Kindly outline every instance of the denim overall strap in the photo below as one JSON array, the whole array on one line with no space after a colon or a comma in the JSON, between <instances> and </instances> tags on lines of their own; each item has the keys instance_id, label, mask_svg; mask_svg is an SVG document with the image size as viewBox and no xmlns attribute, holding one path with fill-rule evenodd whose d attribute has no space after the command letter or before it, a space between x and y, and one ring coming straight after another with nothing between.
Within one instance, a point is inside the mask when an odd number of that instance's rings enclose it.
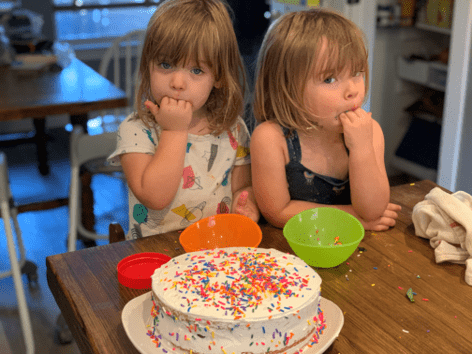
<instances>
[{"instance_id":1,"label":"denim overall strap","mask_svg":"<svg viewBox=\"0 0 472 355\"><path fill-rule=\"evenodd\" d=\"M289 128L282 127L286 139L290 161L301 162L301 148L299 138L297 131L293 130L291 134Z\"/></svg>"}]
</instances>

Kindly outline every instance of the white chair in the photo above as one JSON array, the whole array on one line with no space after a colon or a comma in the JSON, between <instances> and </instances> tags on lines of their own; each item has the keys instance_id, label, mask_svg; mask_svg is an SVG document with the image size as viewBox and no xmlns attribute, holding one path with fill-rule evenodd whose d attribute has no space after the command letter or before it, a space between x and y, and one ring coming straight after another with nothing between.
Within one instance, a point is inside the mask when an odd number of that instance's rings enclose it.
<instances>
[{"instance_id":1,"label":"white chair","mask_svg":"<svg viewBox=\"0 0 472 355\"><path fill-rule=\"evenodd\" d=\"M13 276L20 317L23 334L27 353L34 353L34 343L32 326L21 277L22 269L28 263L33 264L25 260L25 251L21 236L21 232L17 218L18 211L13 202L9 182L7 161L4 153L0 151L0 192L1 214L4 221L4 225L11 267L10 271L0 273L0 279L11 276ZM20 255L20 260L18 260L11 222L12 218Z\"/></svg>"},{"instance_id":2,"label":"white chair","mask_svg":"<svg viewBox=\"0 0 472 355\"><path fill-rule=\"evenodd\" d=\"M81 126L76 126L71 134L70 141L70 161L71 169L69 201L69 220L68 251L76 251L77 233L90 240L105 239L109 239L108 234L98 234L87 230L82 224L81 188L80 171L81 166L85 164L88 170L93 174L101 173L113 176L117 176L117 168L105 164L106 159L116 148L117 135L116 131L104 133L96 135L91 135L84 133Z\"/></svg>"},{"instance_id":3,"label":"white chair","mask_svg":"<svg viewBox=\"0 0 472 355\"><path fill-rule=\"evenodd\" d=\"M87 130L90 135L89 138L81 138L83 134L75 133L71 136L71 179L71 193L69 201L69 209L71 216L69 229L68 250L75 250L78 231L82 237L93 240L100 239L108 239L108 236L95 234L85 229L81 222L81 208L79 198L74 194L80 195L80 180L76 180L78 169L86 160L102 158L92 169L86 169L93 174L98 172L111 174L122 171L119 167L108 166L105 171L99 166L114 149L116 142L116 134L112 135L114 138L110 140L108 133L116 131L120 123L133 111L134 103L134 96L145 33L145 30L135 30L121 37L116 38L105 53L100 63L99 72L104 77L112 76L112 82L125 91L128 101L128 107L111 110L104 110L97 113L100 115L87 121ZM77 146L81 140L94 145L96 151L80 151ZM113 149L106 149L104 142L112 141ZM124 73L122 61L124 57ZM74 143L76 145L75 152L73 147ZM72 214L73 210L78 216ZM73 159L79 165L73 163ZM94 153L99 154L94 157Z\"/></svg>"},{"instance_id":4,"label":"white chair","mask_svg":"<svg viewBox=\"0 0 472 355\"><path fill-rule=\"evenodd\" d=\"M82 188L81 177L81 166L85 165L86 169L92 174L102 173L107 175L116 176L120 169L106 164L106 159L116 148L117 135L116 131L94 135L90 135L84 132L82 126L75 126L70 137L70 180L69 203L69 225L67 245L68 251L76 251L78 235L92 241L99 239L109 239L109 235L95 233L88 230L82 225L82 207L81 200L82 196L81 192ZM74 339L61 312L57 319L55 332L61 344L68 344ZM113 236L113 241L124 240L124 234L120 226L123 236L118 235L114 228Z\"/></svg>"},{"instance_id":5,"label":"white chair","mask_svg":"<svg viewBox=\"0 0 472 355\"><path fill-rule=\"evenodd\" d=\"M99 70L99 74L107 78L111 75L112 81L115 85L125 91L128 102L127 108L120 108L112 110L105 110L98 112L98 116L88 121L88 129L89 133L99 133L113 131L124 119L129 114L133 111L135 90L145 33L145 30L136 30L114 40L111 47L105 53L100 63ZM122 57L124 60L124 73L123 69Z\"/></svg>"}]
</instances>

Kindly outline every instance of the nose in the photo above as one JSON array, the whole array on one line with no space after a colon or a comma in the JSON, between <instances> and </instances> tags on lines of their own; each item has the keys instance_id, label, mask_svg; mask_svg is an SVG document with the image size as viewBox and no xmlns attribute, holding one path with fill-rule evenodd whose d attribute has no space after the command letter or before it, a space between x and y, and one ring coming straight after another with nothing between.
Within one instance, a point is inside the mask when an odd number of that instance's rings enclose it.
<instances>
[{"instance_id":1,"label":"nose","mask_svg":"<svg viewBox=\"0 0 472 355\"><path fill-rule=\"evenodd\" d=\"M357 98L359 94L359 85L358 85L353 81L355 80L348 80L347 83L344 95L346 100L351 100Z\"/></svg>"},{"instance_id":2,"label":"nose","mask_svg":"<svg viewBox=\"0 0 472 355\"><path fill-rule=\"evenodd\" d=\"M178 70L173 73L171 78L170 85L172 89L180 91L185 89L186 83L185 77L185 73L181 70Z\"/></svg>"}]
</instances>

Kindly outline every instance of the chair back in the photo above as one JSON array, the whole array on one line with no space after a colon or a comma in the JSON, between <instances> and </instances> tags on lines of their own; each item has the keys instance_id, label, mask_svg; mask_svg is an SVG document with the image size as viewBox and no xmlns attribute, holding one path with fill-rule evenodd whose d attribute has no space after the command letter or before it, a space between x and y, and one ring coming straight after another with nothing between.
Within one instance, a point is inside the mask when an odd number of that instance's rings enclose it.
<instances>
[{"instance_id":1,"label":"chair back","mask_svg":"<svg viewBox=\"0 0 472 355\"><path fill-rule=\"evenodd\" d=\"M70 141L70 161L72 169L73 167L79 168L84 163L98 159L106 158L116 149L117 135L117 131L109 132L97 135L89 135L84 133L82 126L74 126Z\"/></svg>"},{"instance_id":2,"label":"chair back","mask_svg":"<svg viewBox=\"0 0 472 355\"><path fill-rule=\"evenodd\" d=\"M140 63L145 34L145 30L135 30L121 37L115 39L111 47L107 50L100 63L99 70L99 74L107 78L111 76L112 81L115 85L125 91L129 106L125 109L116 109L111 111L115 121L121 122L125 117L133 111L135 89L138 77L138 71ZM101 118L106 121L105 117L110 115L110 111L100 111ZM121 58L124 58L124 68L121 63Z\"/></svg>"},{"instance_id":3,"label":"chair back","mask_svg":"<svg viewBox=\"0 0 472 355\"><path fill-rule=\"evenodd\" d=\"M82 210L81 201L83 197L81 193L81 186L80 167L84 164L90 174L102 173L107 174L116 174L116 172L121 171L121 167L110 166L106 166L106 158L116 149L117 131L108 132L95 135L84 134L82 126L75 126L70 138L70 156L71 174L69 198L69 222L68 251L75 251L78 233L85 238L93 240L100 239L109 239L108 235L98 234L92 231L87 230L82 223Z\"/></svg>"}]
</instances>

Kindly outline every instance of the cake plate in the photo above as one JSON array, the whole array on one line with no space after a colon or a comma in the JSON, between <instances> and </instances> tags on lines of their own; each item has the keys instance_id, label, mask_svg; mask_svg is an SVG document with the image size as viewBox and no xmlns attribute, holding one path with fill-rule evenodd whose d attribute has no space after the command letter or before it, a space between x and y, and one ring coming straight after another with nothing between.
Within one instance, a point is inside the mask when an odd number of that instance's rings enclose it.
<instances>
[{"instance_id":1,"label":"cake plate","mask_svg":"<svg viewBox=\"0 0 472 355\"><path fill-rule=\"evenodd\" d=\"M177 353L172 350L173 346L164 340L160 340L163 346L157 348L147 333L151 328L152 322L152 318L150 314L152 306L151 294L152 290L146 293L133 299L126 304L122 312L122 322L126 333L133 344L139 352L152 354ZM310 354L316 354L323 353L334 341L338 336L344 323L343 313L339 307L331 301L322 297L320 303L320 307L323 311L326 320L327 326L322 335L318 344L314 344L311 348L305 347L303 353ZM167 350L164 353L163 349Z\"/></svg>"}]
</instances>

